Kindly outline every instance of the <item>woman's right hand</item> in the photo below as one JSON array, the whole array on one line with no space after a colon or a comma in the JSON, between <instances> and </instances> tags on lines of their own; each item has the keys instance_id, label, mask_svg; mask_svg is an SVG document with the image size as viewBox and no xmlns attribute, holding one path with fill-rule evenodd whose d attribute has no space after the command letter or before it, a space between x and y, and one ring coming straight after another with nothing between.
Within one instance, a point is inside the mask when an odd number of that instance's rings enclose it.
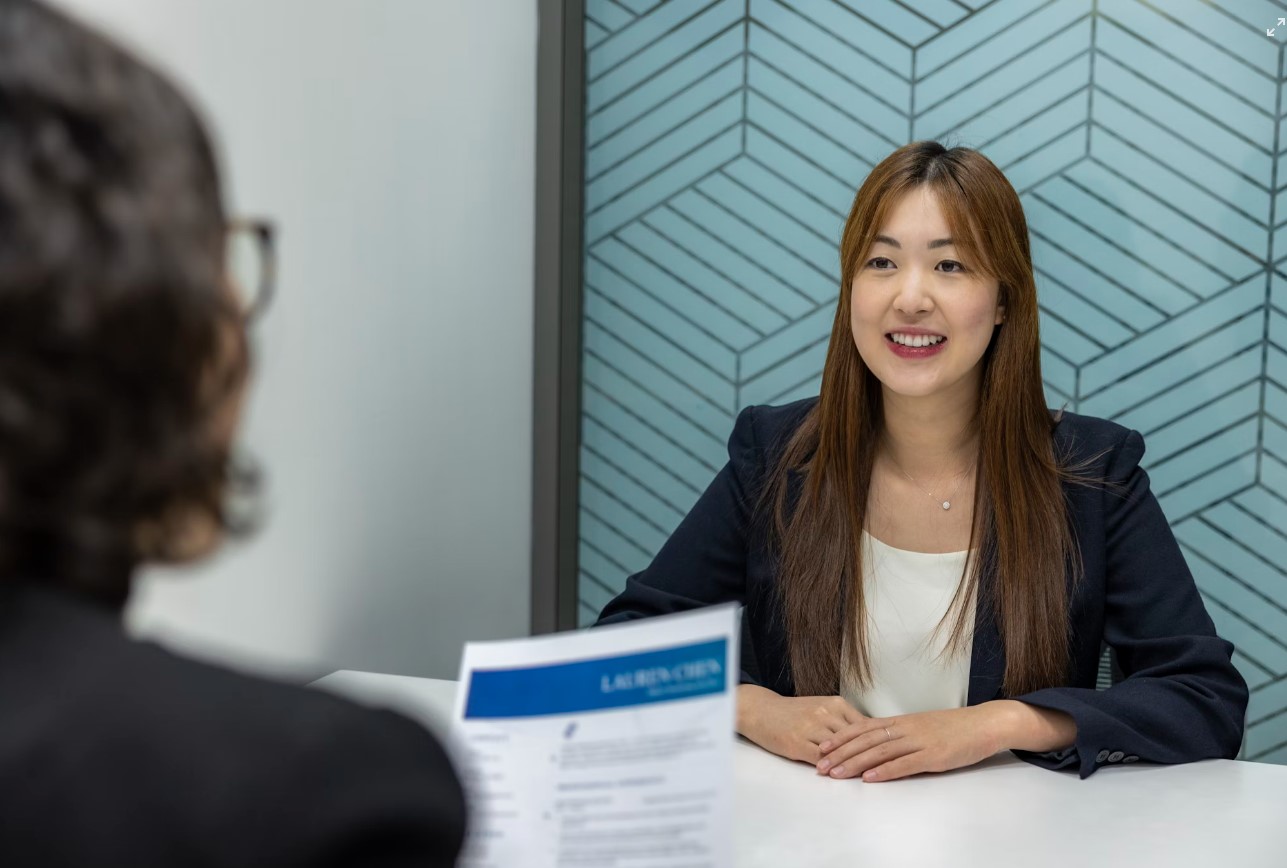
<instances>
[{"instance_id":1,"label":"woman's right hand","mask_svg":"<svg viewBox=\"0 0 1287 868\"><path fill-rule=\"evenodd\" d=\"M840 696L784 697L759 685L741 684L737 694L737 731L766 750L789 759L816 764L822 756L819 746L824 741L835 741L834 735L849 726L866 718Z\"/></svg>"}]
</instances>

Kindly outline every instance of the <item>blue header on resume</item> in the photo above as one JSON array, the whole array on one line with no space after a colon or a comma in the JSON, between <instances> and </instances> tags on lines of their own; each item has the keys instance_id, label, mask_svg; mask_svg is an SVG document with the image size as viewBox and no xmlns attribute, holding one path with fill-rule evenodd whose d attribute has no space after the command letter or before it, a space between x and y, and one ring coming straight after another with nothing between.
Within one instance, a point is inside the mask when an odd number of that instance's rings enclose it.
<instances>
[{"instance_id":1,"label":"blue header on resume","mask_svg":"<svg viewBox=\"0 0 1287 868\"><path fill-rule=\"evenodd\" d=\"M470 674L465 719L526 717L610 709L683 699L721 693L726 691L727 639L721 639L642 653L525 668L476 670Z\"/></svg>"}]
</instances>

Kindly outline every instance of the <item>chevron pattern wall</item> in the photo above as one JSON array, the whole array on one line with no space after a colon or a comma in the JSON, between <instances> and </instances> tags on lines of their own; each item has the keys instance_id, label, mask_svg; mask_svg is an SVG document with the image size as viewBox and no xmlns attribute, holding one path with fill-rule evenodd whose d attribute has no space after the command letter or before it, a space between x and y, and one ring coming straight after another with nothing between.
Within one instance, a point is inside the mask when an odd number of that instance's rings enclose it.
<instances>
[{"instance_id":1,"label":"chevron pattern wall","mask_svg":"<svg viewBox=\"0 0 1287 868\"><path fill-rule=\"evenodd\" d=\"M584 336L579 568L580 619L587 621L649 559L726 459L725 442L740 407L816 394L837 287L839 233L854 192L874 164L911 139L938 138L979 148L1002 168L1020 193L1030 222L1042 309L1043 367L1050 404L1118 420L1145 433L1151 477L1221 632L1238 646L1236 662L1253 689L1244 757L1287 764L1287 317L1287 144L1283 94L1287 4L1260 0L723 0L587 0Z\"/></svg>"}]
</instances>

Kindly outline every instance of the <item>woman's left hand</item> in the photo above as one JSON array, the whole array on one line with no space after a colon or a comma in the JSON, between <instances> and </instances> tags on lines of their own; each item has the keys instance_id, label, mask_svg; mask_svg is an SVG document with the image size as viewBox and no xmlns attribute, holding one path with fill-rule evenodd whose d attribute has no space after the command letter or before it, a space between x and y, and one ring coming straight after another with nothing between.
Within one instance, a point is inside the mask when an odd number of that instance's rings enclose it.
<instances>
[{"instance_id":1,"label":"woman's left hand","mask_svg":"<svg viewBox=\"0 0 1287 868\"><path fill-rule=\"evenodd\" d=\"M817 766L818 772L838 779L862 776L864 781L885 781L925 772L940 772L974 764L1003 749L1004 709L990 702L975 706L919 713L887 718L869 718L837 732L834 738L820 745L823 755Z\"/></svg>"}]
</instances>

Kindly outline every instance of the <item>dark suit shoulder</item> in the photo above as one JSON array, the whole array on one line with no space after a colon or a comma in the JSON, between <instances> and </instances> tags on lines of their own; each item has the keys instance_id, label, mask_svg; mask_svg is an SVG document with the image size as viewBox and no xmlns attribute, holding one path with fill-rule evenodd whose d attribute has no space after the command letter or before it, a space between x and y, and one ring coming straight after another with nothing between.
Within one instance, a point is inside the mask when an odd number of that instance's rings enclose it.
<instances>
[{"instance_id":1,"label":"dark suit shoulder","mask_svg":"<svg viewBox=\"0 0 1287 868\"><path fill-rule=\"evenodd\" d=\"M375 722L368 710L327 693L244 673L172 652L152 642L132 639L124 632L115 614L64 592L32 589L10 599L0 623L0 647L24 649L26 661L14 656L0 666L0 679L21 684L36 673L64 687L48 699L49 712L96 722L86 730L101 732L114 725L133 733L143 729L168 732L217 731L244 746L275 746L279 742L299 749L307 746L314 733L330 729L352 730L360 738L363 725Z\"/></svg>"},{"instance_id":2,"label":"dark suit shoulder","mask_svg":"<svg viewBox=\"0 0 1287 868\"><path fill-rule=\"evenodd\" d=\"M1116 445L1132 430L1116 422L1104 418L1070 412L1066 411L1051 411L1057 436L1065 438L1079 438L1107 445Z\"/></svg>"},{"instance_id":3,"label":"dark suit shoulder","mask_svg":"<svg viewBox=\"0 0 1287 868\"><path fill-rule=\"evenodd\" d=\"M789 436L799 426L818 403L819 398L815 396L780 405L754 405L743 410L742 415L753 426L756 441L765 445L773 443Z\"/></svg>"},{"instance_id":4,"label":"dark suit shoulder","mask_svg":"<svg viewBox=\"0 0 1287 868\"><path fill-rule=\"evenodd\" d=\"M1059 412L1051 411L1055 420L1053 434L1057 454L1066 465L1103 469L1133 433L1129 428L1107 419L1064 411Z\"/></svg>"},{"instance_id":5,"label":"dark suit shoulder","mask_svg":"<svg viewBox=\"0 0 1287 868\"><path fill-rule=\"evenodd\" d=\"M31 848L52 847L57 855L120 851L120 864L158 865L192 851L205 853L203 864L305 864L363 841L376 852L389 843L423 859L456 854L463 831L463 794L446 752L423 727L395 713L371 710L324 692L262 679L177 655L154 644L130 640L112 614L57 591L7 592L0 621L0 690L12 700L0 714L0 790L26 792L22 807L0 819L0 845L22 840ZM39 780L39 787L15 785Z\"/></svg>"},{"instance_id":6,"label":"dark suit shoulder","mask_svg":"<svg viewBox=\"0 0 1287 868\"><path fill-rule=\"evenodd\" d=\"M817 404L818 397L812 397L781 405L751 405L743 409L737 418L729 443L730 457L735 460L753 459L758 463L772 463L785 447L791 436Z\"/></svg>"},{"instance_id":7,"label":"dark suit shoulder","mask_svg":"<svg viewBox=\"0 0 1287 868\"><path fill-rule=\"evenodd\" d=\"M813 397L782 405L751 405L744 408L738 415L728 442L728 453L734 473L750 490L757 490L777 463L792 435L817 403L817 398Z\"/></svg>"}]
</instances>

